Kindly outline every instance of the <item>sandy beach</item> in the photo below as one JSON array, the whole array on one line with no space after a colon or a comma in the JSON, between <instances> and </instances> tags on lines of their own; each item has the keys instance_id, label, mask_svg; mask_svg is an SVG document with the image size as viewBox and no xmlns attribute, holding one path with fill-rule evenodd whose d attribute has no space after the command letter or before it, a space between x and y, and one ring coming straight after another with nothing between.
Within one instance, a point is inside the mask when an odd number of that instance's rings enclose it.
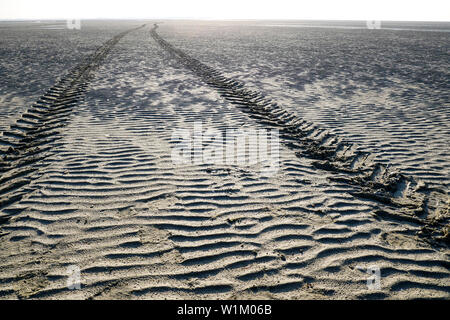
<instances>
[{"instance_id":1,"label":"sandy beach","mask_svg":"<svg viewBox=\"0 0 450 320\"><path fill-rule=\"evenodd\" d=\"M0 23L0 281L0 299L450 299L450 216L449 209L450 163L449 52L450 24L387 24L385 29L371 30L357 23L340 24L263 21L87 21L79 31L30 23ZM278 133L276 166L269 171L261 161L246 165L216 161L187 161L174 164L174 135L194 134L199 122L204 130L226 134L228 129ZM79 271L79 289L67 287L71 270ZM222 142L201 140L199 151L209 147L221 150ZM271 144L270 155L275 156L275 144ZM251 154L250 142L243 155Z\"/></svg>"}]
</instances>

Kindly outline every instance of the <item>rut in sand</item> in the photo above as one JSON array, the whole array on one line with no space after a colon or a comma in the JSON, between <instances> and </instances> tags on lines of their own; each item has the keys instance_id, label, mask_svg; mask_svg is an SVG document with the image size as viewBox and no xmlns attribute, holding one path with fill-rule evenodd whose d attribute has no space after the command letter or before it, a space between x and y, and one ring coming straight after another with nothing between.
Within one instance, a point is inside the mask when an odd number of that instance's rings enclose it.
<instances>
[{"instance_id":1,"label":"rut in sand","mask_svg":"<svg viewBox=\"0 0 450 320\"><path fill-rule=\"evenodd\" d=\"M154 24L151 33L152 38L166 51L178 61L221 95L226 100L235 105L260 123L276 127L282 132L281 136L288 147L296 151L297 157L307 157L315 160L312 164L315 168L337 174L329 179L335 182L355 186L357 190L349 192L352 196L375 201L387 206L386 210L378 210L374 212L377 217L397 221L407 221L419 224L423 227L418 234L429 241L441 243L447 246L450 242L450 229L449 198L444 190L433 187L429 187L423 182L401 173L387 165L372 162L373 155L369 152L357 151L354 145L309 122L303 120L287 111L262 93L246 89L244 83L224 76L218 71L208 66L167 42L156 31L159 24Z\"/></svg>"},{"instance_id":2,"label":"rut in sand","mask_svg":"<svg viewBox=\"0 0 450 320\"><path fill-rule=\"evenodd\" d=\"M73 108L77 106L83 98L90 81L94 78L95 72L118 42L129 33L144 27L143 26L122 32L106 42L82 62L70 71L42 96L25 112L21 116L9 130L4 132L0 138L0 210L22 199L30 190L26 188L32 179L36 179L42 171L39 165L41 160L46 157L46 153L49 149L49 144L61 138L60 131L66 124ZM9 216L0 216L0 224L8 221Z\"/></svg>"}]
</instances>

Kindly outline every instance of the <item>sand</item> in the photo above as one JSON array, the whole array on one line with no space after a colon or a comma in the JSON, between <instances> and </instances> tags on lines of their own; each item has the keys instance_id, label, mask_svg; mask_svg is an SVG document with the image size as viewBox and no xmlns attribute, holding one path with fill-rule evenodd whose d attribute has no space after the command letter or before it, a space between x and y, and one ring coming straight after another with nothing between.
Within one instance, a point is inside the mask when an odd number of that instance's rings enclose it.
<instances>
[{"instance_id":1,"label":"sand","mask_svg":"<svg viewBox=\"0 0 450 320\"><path fill-rule=\"evenodd\" d=\"M306 39L329 53L334 46L364 44L362 33L369 30L325 31L308 27L309 33L257 25L238 28L235 24L212 23L199 27L195 23L167 22L135 29L143 24L129 22L89 36L90 49L61 75L62 63L47 73L48 80L57 79L42 93L35 87L27 99L11 88L4 95L37 101L34 105L4 110L0 194L0 298L7 299L381 299L449 298L448 201L448 102L445 59L438 49L429 69L417 66L418 72L434 74L427 87L395 72L399 87L381 83L383 78L373 70L368 73L375 83L365 83L357 71L327 70L346 61L351 70L353 61L344 55L311 54L312 60L333 62L319 70L303 65L294 53L297 42L314 52L315 45L305 46ZM221 130L228 128L280 129L280 170L267 178L257 168L212 164L173 165L171 136L174 128L192 128L195 121L202 121L204 126ZM81 290L67 289L68 266L80 268ZM380 288L367 288L368 269L374 267L380 268ZM335 91L342 79L353 79L356 87L346 94ZM412 42L410 32L385 31L405 42ZM242 39L263 39L257 50ZM448 39L448 33L427 32L425 36ZM395 96L413 89L421 98ZM389 72L390 55L378 61ZM415 64L404 54L408 68ZM340 44L330 40L333 31ZM432 87L434 100L426 99ZM281 43L294 46L287 52ZM296 74L305 71L305 78Z\"/></svg>"}]
</instances>

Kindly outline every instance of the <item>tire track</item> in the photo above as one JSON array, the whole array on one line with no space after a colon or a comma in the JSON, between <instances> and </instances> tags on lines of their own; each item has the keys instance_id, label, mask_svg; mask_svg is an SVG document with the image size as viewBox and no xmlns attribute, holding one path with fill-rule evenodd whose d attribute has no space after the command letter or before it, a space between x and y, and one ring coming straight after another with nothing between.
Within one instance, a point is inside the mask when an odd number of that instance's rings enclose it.
<instances>
[{"instance_id":1,"label":"tire track","mask_svg":"<svg viewBox=\"0 0 450 320\"><path fill-rule=\"evenodd\" d=\"M72 110L83 98L89 83L93 78L95 72L118 42L129 33L144 27L143 26L122 32L106 42L77 66L71 70L32 105L8 130L4 132L0 138L0 210L20 200L32 190L27 187L34 178L40 167L40 161L48 156L47 152L52 148L51 144L60 139L60 131L67 123ZM2 216L0 220L0 225L9 220L9 216Z\"/></svg>"},{"instance_id":2,"label":"tire track","mask_svg":"<svg viewBox=\"0 0 450 320\"><path fill-rule=\"evenodd\" d=\"M318 173L309 159L298 157L284 145L280 149L280 169L277 176L265 180L256 168L205 164L176 166L171 161L171 128L187 127L198 119L218 130L239 126L261 129L265 128L230 103L218 103L219 95L187 72L181 72L177 63L168 63L166 55L156 42L144 40L149 30L140 30L122 40L98 71L81 103L74 109L60 140L52 149L44 175L31 184L35 192L3 211L23 210L0 228L0 297L7 299L226 299L234 298L289 299L415 298L432 297L449 298L448 255L414 239L412 235L419 227L376 220L370 215L376 205L347 194L351 186L326 181L329 172ZM358 268L373 264L380 266L382 277L382 289L372 292L366 290L366 273ZM67 267L71 265L79 266L81 273L81 290L68 290Z\"/></svg>"},{"instance_id":3,"label":"tire track","mask_svg":"<svg viewBox=\"0 0 450 320\"><path fill-rule=\"evenodd\" d=\"M387 165L376 163L372 161L374 154L357 150L356 146L328 132L324 129L302 119L280 107L277 103L266 97L260 92L246 89L244 83L224 76L218 71L208 66L167 42L156 31L159 25L155 24L150 33L152 38L167 52L185 67L191 71L219 93L224 99L235 105L260 123L277 127L280 131L281 136L288 147L296 151L296 156L314 159L313 166L317 169L328 171L336 174L329 180L354 187L355 191L348 191L352 196L372 201L383 205L383 209L375 210L374 214L377 218L403 222L407 221L420 225L422 230L417 233L424 239L433 243L439 243L447 246L450 242L450 229L449 198L444 190L429 187L423 182L403 174Z\"/></svg>"}]
</instances>

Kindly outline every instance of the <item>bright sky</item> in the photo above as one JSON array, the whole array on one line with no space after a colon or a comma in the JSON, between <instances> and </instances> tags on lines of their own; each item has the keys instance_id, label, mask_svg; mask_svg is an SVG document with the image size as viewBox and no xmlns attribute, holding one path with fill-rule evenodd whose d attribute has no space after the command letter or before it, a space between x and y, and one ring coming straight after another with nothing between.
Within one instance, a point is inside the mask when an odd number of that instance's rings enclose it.
<instances>
[{"instance_id":1,"label":"bright sky","mask_svg":"<svg viewBox=\"0 0 450 320\"><path fill-rule=\"evenodd\" d=\"M107 18L121 19L134 18L176 18L209 19L320 19L343 20L386 20L413 21L450 21L450 0L218 0L119 0L5 0L0 0L0 19L84 19Z\"/></svg>"}]
</instances>

